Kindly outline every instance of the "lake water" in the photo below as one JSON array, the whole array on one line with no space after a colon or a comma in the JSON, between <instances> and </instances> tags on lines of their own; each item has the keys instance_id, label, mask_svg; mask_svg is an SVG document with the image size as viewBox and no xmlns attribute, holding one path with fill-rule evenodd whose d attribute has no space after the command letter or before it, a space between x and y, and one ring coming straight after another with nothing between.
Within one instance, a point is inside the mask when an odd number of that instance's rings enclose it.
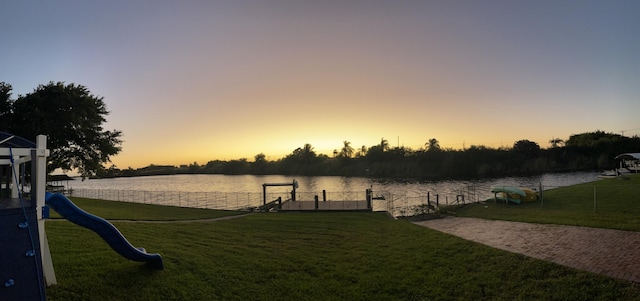
<instances>
[{"instance_id":1,"label":"lake water","mask_svg":"<svg viewBox=\"0 0 640 301\"><path fill-rule=\"evenodd\" d=\"M91 197L115 200L218 209L236 209L260 205L263 201L263 183L291 183L295 180L299 184L296 191L298 200L313 200L316 195L322 197L324 189L329 200L364 200L367 187L373 189L375 196L385 196L387 203L393 199L395 207L410 207L437 198L441 204L454 202L459 196L464 195L466 201L478 201L494 196L490 191L491 185L507 185L532 188L537 191L541 185L545 189L597 181L598 172L571 172L522 177L512 177L472 180L453 180L431 181L380 179L357 177L323 176L307 177L303 176L259 175L177 175L134 177L105 179L95 179L68 181L68 188L72 188L75 196ZM271 200L281 197L286 200L290 195L291 186L268 187L266 199ZM389 204L379 205L386 211Z\"/></svg>"}]
</instances>

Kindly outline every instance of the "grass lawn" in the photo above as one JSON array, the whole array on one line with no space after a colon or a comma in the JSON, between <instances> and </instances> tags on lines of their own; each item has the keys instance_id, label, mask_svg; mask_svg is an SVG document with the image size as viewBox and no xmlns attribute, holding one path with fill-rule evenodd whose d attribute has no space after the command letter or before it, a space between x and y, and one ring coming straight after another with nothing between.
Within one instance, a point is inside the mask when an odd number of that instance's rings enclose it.
<instances>
[{"instance_id":1,"label":"grass lawn","mask_svg":"<svg viewBox=\"0 0 640 301\"><path fill-rule=\"evenodd\" d=\"M113 222L132 244L163 255L165 271L148 270L143 264L126 260L110 249L95 233L66 221L46 222L46 228L59 285L46 288L48 300L453 300L640 300L640 287L621 281L498 250L415 225L405 220L392 220L383 213L336 213L262 213L229 220L185 223L137 223ZM85 209L95 214L124 219L168 216L189 219L201 218L202 212L173 207L167 212L153 205L132 209L131 204L115 202L73 199L82 207L85 201L97 210Z\"/></svg>"},{"instance_id":2,"label":"grass lawn","mask_svg":"<svg viewBox=\"0 0 640 301\"><path fill-rule=\"evenodd\" d=\"M472 217L540 223L562 224L636 231L640 231L640 175L635 174L622 179L604 179L593 182L549 190L544 192L544 200L517 205L488 202L468 205L458 208L452 209L456 216Z\"/></svg>"},{"instance_id":3,"label":"grass lawn","mask_svg":"<svg viewBox=\"0 0 640 301\"><path fill-rule=\"evenodd\" d=\"M88 212L108 220L136 220L159 221L208 219L241 214L245 214L246 212L237 211L215 210L211 210L195 208L185 208L170 206L161 206L145 204L110 201L72 197L72 201L79 207ZM51 209L51 218L58 219L63 218Z\"/></svg>"}]
</instances>

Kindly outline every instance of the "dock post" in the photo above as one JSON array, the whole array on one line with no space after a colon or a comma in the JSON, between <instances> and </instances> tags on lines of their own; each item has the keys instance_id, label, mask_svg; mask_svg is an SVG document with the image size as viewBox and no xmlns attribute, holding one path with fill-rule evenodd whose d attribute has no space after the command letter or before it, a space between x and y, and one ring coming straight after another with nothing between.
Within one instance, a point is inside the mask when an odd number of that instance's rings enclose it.
<instances>
[{"instance_id":1,"label":"dock post","mask_svg":"<svg viewBox=\"0 0 640 301\"><path fill-rule=\"evenodd\" d=\"M319 199L318 195L316 195L314 196L315 202L315 210L318 210L319 208Z\"/></svg>"},{"instance_id":2,"label":"dock post","mask_svg":"<svg viewBox=\"0 0 640 301\"><path fill-rule=\"evenodd\" d=\"M292 183L292 201L296 201L296 190L298 187L298 182L294 179Z\"/></svg>"},{"instance_id":3,"label":"dock post","mask_svg":"<svg viewBox=\"0 0 640 301\"><path fill-rule=\"evenodd\" d=\"M266 186L268 185L264 184L263 185L263 205L266 205Z\"/></svg>"},{"instance_id":4,"label":"dock post","mask_svg":"<svg viewBox=\"0 0 640 301\"><path fill-rule=\"evenodd\" d=\"M278 197L278 209L282 209L282 197Z\"/></svg>"},{"instance_id":5,"label":"dock post","mask_svg":"<svg viewBox=\"0 0 640 301\"><path fill-rule=\"evenodd\" d=\"M326 190L323 190L323 202L326 202L327 198L326 200Z\"/></svg>"},{"instance_id":6,"label":"dock post","mask_svg":"<svg viewBox=\"0 0 640 301\"><path fill-rule=\"evenodd\" d=\"M366 189L366 197L367 209L371 209L372 207L372 190L370 189Z\"/></svg>"}]
</instances>

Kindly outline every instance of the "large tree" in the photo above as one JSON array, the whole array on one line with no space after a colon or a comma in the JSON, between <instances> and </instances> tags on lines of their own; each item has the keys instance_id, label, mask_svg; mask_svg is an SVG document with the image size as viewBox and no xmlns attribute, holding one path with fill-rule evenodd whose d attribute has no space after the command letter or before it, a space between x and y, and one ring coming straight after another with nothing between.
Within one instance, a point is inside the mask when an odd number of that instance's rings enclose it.
<instances>
[{"instance_id":1,"label":"large tree","mask_svg":"<svg viewBox=\"0 0 640 301\"><path fill-rule=\"evenodd\" d=\"M12 104L10 132L28 139L35 140L36 135L43 134L48 136L48 147L51 151L49 159L49 170L61 169L66 171L76 169L84 177L93 175L104 168L103 164L110 162L110 157L120 152L121 148L121 131L115 130L104 130L103 125L108 112L102 97L95 96L85 87L81 85L50 82L46 85L39 85L33 92L17 98Z\"/></svg>"},{"instance_id":2,"label":"large tree","mask_svg":"<svg viewBox=\"0 0 640 301\"><path fill-rule=\"evenodd\" d=\"M11 94L12 86L4 82L0 82L0 131L7 131L10 123L11 103Z\"/></svg>"},{"instance_id":3,"label":"large tree","mask_svg":"<svg viewBox=\"0 0 640 301\"><path fill-rule=\"evenodd\" d=\"M540 146L535 142L528 140L524 139L518 141L514 143L513 149L512 149L515 154L524 158L525 159L529 159L537 157L540 152Z\"/></svg>"}]
</instances>

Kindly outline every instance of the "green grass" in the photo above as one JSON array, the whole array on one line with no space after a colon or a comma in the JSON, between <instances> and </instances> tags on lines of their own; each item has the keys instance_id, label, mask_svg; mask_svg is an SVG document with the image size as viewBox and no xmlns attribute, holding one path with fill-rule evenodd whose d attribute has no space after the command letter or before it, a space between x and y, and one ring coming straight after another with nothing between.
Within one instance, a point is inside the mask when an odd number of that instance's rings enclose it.
<instances>
[{"instance_id":1,"label":"green grass","mask_svg":"<svg viewBox=\"0 0 640 301\"><path fill-rule=\"evenodd\" d=\"M632 175L624 179L605 179L577 185L549 190L544 192L544 200L517 205L488 202L463 206L454 210L456 216L473 217L527 222L559 224L640 231L640 175ZM596 201L594 205L594 192Z\"/></svg>"},{"instance_id":2,"label":"green grass","mask_svg":"<svg viewBox=\"0 0 640 301\"><path fill-rule=\"evenodd\" d=\"M189 208L169 206L161 206L145 204L110 201L83 198L71 197L71 199L76 205L84 210L108 220L137 220L160 221L208 219L247 213L239 211L211 210L193 208ZM54 211L50 210L51 218L57 219L62 217Z\"/></svg>"},{"instance_id":3,"label":"green grass","mask_svg":"<svg viewBox=\"0 0 640 301\"><path fill-rule=\"evenodd\" d=\"M133 245L146 248L148 252L162 254L166 270L156 271L147 269L144 264L129 261L116 254L95 233L65 221L47 222L46 227L59 285L47 288L48 300L444 300L640 300L640 288L625 282L498 250L415 225L405 220L392 220L382 213L263 213L230 220L186 223L114 223ZM131 214L127 203L108 202L109 211L115 215L121 204L123 214Z\"/></svg>"}]
</instances>

